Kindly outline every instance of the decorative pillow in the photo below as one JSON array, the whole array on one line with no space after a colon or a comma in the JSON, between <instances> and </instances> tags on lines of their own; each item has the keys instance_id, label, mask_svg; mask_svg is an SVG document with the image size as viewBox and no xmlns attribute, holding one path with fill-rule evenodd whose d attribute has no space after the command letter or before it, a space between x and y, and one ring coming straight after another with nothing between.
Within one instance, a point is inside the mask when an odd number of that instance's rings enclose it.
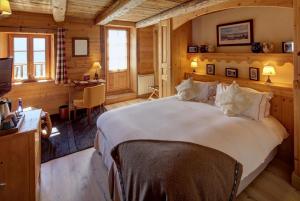
<instances>
[{"instance_id":1,"label":"decorative pillow","mask_svg":"<svg viewBox=\"0 0 300 201\"><path fill-rule=\"evenodd\" d=\"M240 89L239 85L234 82L229 86L221 93L218 94L218 105L219 103L221 109L224 113L225 114L229 116L236 116L241 114L250 107L251 104L251 100L248 94L244 92L244 91Z\"/></svg>"},{"instance_id":2,"label":"decorative pillow","mask_svg":"<svg viewBox=\"0 0 300 201\"><path fill-rule=\"evenodd\" d=\"M225 92L228 86L224 85L226 84L221 83L217 85L216 90L215 105L219 107L221 107L220 100L221 94Z\"/></svg>"},{"instance_id":3,"label":"decorative pillow","mask_svg":"<svg viewBox=\"0 0 300 201\"><path fill-rule=\"evenodd\" d=\"M177 97L181 100L191 100L197 97L197 95L195 91L193 80L190 78L191 79L184 80L177 86L176 87L177 92Z\"/></svg>"},{"instance_id":4,"label":"decorative pillow","mask_svg":"<svg viewBox=\"0 0 300 201\"><path fill-rule=\"evenodd\" d=\"M216 93L216 89L219 82L217 81L211 82L195 81L193 82L195 83L199 83L206 84L208 87L208 100L213 98L214 96L215 98Z\"/></svg>"},{"instance_id":5,"label":"decorative pillow","mask_svg":"<svg viewBox=\"0 0 300 201\"><path fill-rule=\"evenodd\" d=\"M243 115L251 118L255 120L261 120L270 115L270 100L272 99L273 95L272 93L266 92L260 92L250 88L243 88L245 87L241 88L244 92L248 94L248 95L251 99L252 104L251 105L247 110L243 112Z\"/></svg>"},{"instance_id":6,"label":"decorative pillow","mask_svg":"<svg viewBox=\"0 0 300 201\"><path fill-rule=\"evenodd\" d=\"M196 97L192 100L196 101L201 102L206 102L208 101L209 85L205 83L196 81L194 83L194 90L196 94Z\"/></svg>"}]
</instances>

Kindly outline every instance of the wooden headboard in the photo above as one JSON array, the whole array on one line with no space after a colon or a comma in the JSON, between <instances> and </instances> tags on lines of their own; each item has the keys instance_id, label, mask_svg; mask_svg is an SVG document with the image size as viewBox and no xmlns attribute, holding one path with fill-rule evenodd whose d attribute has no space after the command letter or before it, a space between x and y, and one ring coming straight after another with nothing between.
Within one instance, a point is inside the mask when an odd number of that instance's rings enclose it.
<instances>
[{"instance_id":1,"label":"wooden headboard","mask_svg":"<svg viewBox=\"0 0 300 201\"><path fill-rule=\"evenodd\" d=\"M294 130L294 120L293 97L293 89L292 85L286 84L279 84L265 85L264 82L258 81L252 81L247 79L239 78L231 78L223 76L213 75L203 75L195 73L186 73L185 78L193 77L194 80L203 81L217 81L230 84L235 80L240 86L247 87L255 89L259 91L273 92L274 96L271 102L271 115L278 119L285 127L290 134L293 134Z\"/></svg>"}]
</instances>

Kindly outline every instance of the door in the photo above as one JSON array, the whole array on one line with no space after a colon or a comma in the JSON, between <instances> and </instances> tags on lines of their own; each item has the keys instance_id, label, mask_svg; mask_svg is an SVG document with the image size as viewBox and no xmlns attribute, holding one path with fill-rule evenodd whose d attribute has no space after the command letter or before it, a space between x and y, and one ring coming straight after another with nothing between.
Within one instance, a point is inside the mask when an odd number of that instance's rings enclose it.
<instances>
[{"instance_id":1,"label":"door","mask_svg":"<svg viewBox=\"0 0 300 201\"><path fill-rule=\"evenodd\" d=\"M159 78L159 96L162 97L170 96L171 94L171 20L169 19L170 20L165 20L160 22L158 26L158 52L159 70L159 74L158 72Z\"/></svg>"},{"instance_id":2,"label":"door","mask_svg":"<svg viewBox=\"0 0 300 201\"><path fill-rule=\"evenodd\" d=\"M107 76L107 92L115 92L127 90L130 88L130 74L129 70L130 62L130 54L129 47L130 43L129 38L129 29L125 28L111 27L106 27L106 46L107 54L106 52Z\"/></svg>"}]
</instances>

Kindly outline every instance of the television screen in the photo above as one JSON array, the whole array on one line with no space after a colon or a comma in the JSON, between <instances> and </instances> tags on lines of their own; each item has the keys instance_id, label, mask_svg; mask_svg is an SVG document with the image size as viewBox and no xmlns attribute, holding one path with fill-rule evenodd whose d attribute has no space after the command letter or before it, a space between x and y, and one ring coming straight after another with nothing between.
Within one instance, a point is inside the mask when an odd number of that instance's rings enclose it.
<instances>
[{"instance_id":1,"label":"television screen","mask_svg":"<svg viewBox=\"0 0 300 201\"><path fill-rule=\"evenodd\" d=\"M12 82L12 72L13 62L13 58L0 58L0 97L6 94L7 93L11 90Z\"/></svg>"}]
</instances>

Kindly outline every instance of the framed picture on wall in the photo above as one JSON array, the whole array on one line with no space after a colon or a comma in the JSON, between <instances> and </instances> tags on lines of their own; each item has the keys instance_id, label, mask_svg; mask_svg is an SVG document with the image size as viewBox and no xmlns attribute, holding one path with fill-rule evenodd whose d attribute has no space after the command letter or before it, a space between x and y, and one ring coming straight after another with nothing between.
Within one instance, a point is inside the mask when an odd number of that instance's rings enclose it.
<instances>
[{"instance_id":1,"label":"framed picture on wall","mask_svg":"<svg viewBox=\"0 0 300 201\"><path fill-rule=\"evenodd\" d=\"M225 68L225 76L228 77L238 78L238 69L234 68Z\"/></svg>"},{"instance_id":2,"label":"framed picture on wall","mask_svg":"<svg viewBox=\"0 0 300 201\"><path fill-rule=\"evenodd\" d=\"M217 25L217 45L220 46L243 46L250 45L252 44L254 40L253 27L253 21L252 19L250 20L241 21L229 23Z\"/></svg>"},{"instance_id":3,"label":"framed picture on wall","mask_svg":"<svg viewBox=\"0 0 300 201\"><path fill-rule=\"evenodd\" d=\"M215 75L215 64L207 64L206 67L206 74L209 75Z\"/></svg>"},{"instance_id":4,"label":"framed picture on wall","mask_svg":"<svg viewBox=\"0 0 300 201\"><path fill-rule=\"evenodd\" d=\"M189 53L198 53L198 48L199 50L198 46L188 46L187 51Z\"/></svg>"},{"instance_id":5,"label":"framed picture on wall","mask_svg":"<svg viewBox=\"0 0 300 201\"><path fill-rule=\"evenodd\" d=\"M283 53L293 53L294 51L294 42L292 41L288 41L290 42L283 42L282 45L282 49Z\"/></svg>"},{"instance_id":6,"label":"framed picture on wall","mask_svg":"<svg viewBox=\"0 0 300 201\"><path fill-rule=\"evenodd\" d=\"M89 56L89 38L72 38L72 53L73 57L85 57Z\"/></svg>"},{"instance_id":7,"label":"framed picture on wall","mask_svg":"<svg viewBox=\"0 0 300 201\"><path fill-rule=\"evenodd\" d=\"M259 81L260 77L260 72L259 68L249 67L249 79L252 80Z\"/></svg>"}]
</instances>

